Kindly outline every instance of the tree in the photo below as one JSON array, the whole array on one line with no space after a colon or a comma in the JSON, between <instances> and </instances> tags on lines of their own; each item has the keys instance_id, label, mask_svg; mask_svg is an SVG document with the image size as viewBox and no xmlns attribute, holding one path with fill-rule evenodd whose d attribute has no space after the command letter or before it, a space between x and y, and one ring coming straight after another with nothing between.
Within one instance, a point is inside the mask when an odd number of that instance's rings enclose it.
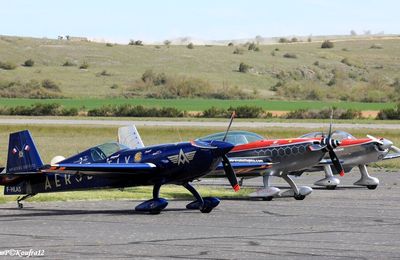
<instances>
[{"instance_id":1,"label":"tree","mask_svg":"<svg viewBox=\"0 0 400 260\"><path fill-rule=\"evenodd\" d=\"M167 40L166 40L163 42L165 46L169 46L171 43L171 41Z\"/></svg>"},{"instance_id":2,"label":"tree","mask_svg":"<svg viewBox=\"0 0 400 260\"><path fill-rule=\"evenodd\" d=\"M190 42L187 46L188 49L194 49L194 44Z\"/></svg>"},{"instance_id":3,"label":"tree","mask_svg":"<svg viewBox=\"0 0 400 260\"><path fill-rule=\"evenodd\" d=\"M355 30L351 30L350 33L351 36L356 36L357 34Z\"/></svg>"},{"instance_id":4,"label":"tree","mask_svg":"<svg viewBox=\"0 0 400 260\"><path fill-rule=\"evenodd\" d=\"M329 41L330 40L326 40L321 44L321 48L333 48L334 46L333 42Z\"/></svg>"}]
</instances>

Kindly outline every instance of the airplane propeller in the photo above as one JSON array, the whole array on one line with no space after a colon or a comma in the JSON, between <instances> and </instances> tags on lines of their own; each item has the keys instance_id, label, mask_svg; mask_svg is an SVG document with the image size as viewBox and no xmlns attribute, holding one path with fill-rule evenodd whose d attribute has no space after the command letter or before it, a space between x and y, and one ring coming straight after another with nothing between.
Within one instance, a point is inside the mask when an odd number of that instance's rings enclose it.
<instances>
[{"instance_id":1,"label":"airplane propeller","mask_svg":"<svg viewBox=\"0 0 400 260\"><path fill-rule=\"evenodd\" d=\"M225 155L223 155L222 160L223 166L225 173L225 174L234 190L236 192L240 190L240 186L238 183L236 175L227 156ZM228 127L222 141L225 141L226 139L231 126L234 118L236 114L235 115L235 111L232 112L232 113Z\"/></svg>"},{"instance_id":2,"label":"airplane propeller","mask_svg":"<svg viewBox=\"0 0 400 260\"><path fill-rule=\"evenodd\" d=\"M329 132L327 137L322 136L321 143L321 144L326 146L327 149L332 162L335 168L340 175L340 176L344 176L344 170L341 164L339 159L334 150L334 149L340 145L340 141L331 138L332 134L332 127L333 115L333 111L332 109L330 119L331 119L329 128Z\"/></svg>"}]
</instances>

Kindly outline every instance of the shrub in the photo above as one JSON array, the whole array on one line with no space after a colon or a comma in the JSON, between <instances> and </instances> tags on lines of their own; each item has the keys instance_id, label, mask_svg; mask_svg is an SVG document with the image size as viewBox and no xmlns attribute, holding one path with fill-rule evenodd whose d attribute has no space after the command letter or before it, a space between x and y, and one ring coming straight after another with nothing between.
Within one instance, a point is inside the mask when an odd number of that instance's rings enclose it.
<instances>
[{"instance_id":1,"label":"shrub","mask_svg":"<svg viewBox=\"0 0 400 260\"><path fill-rule=\"evenodd\" d=\"M341 63L348 65L348 66L352 66L352 65L348 58L343 58L341 61Z\"/></svg>"},{"instance_id":2,"label":"shrub","mask_svg":"<svg viewBox=\"0 0 400 260\"><path fill-rule=\"evenodd\" d=\"M291 42L298 42L298 39L295 37L294 36L291 40Z\"/></svg>"},{"instance_id":3,"label":"shrub","mask_svg":"<svg viewBox=\"0 0 400 260\"><path fill-rule=\"evenodd\" d=\"M238 118L256 118L261 117L264 112L263 108L255 106L249 106L245 105L247 106L240 106L235 108L231 107L227 110L230 111L235 111Z\"/></svg>"},{"instance_id":4,"label":"shrub","mask_svg":"<svg viewBox=\"0 0 400 260\"><path fill-rule=\"evenodd\" d=\"M141 40L137 40L135 41L131 39L128 44L129 45L143 46L143 42Z\"/></svg>"},{"instance_id":5,"label":"shrub","mask_svg":"<svg viewBox=\"0 0 400 260\"><path fill-rule=\"evenodd\" d=\"M283 37L279 39L279 43L289 43L290 42L287 38L283 38Z\"/></svg>"},{"instance_id":6,"label":"shrub","mask_svg":"<svg viewBox=\"0 0 400 260\"><path fill-rule=\"evenodd\" d=\"M370 49L383 49L383 46L380 44L372 44L370 47Z\"/></svg>"},{"instance_id":7,"label":"shrub","mask_svg":"<svg viewBox=\"0 0 400 260\"><path fill-rule=\"evenodd\" d=\"M189 43L187 46L188 49L194 49L194 44L193 43Z\"/></svg>"},{"instance_id":8,"label":"shrub","mask_svg":"<svg viewBox=\"0 0 400 260\"><path fill-rule=\"evenodd\" d=\"M300 109L292 111L291 111L284 116L285 118L290 119L329 119L331 115L331 109L307 110L309 109ZM360 111L352 109L348 109L346 110L333 108L333 118L338 119L357 119L362 118L362 114Z\"/></svg>"},{"instance_id":9,"label":"shrub","mask_svg":"<svg viewBox=\"0 0 400 260\"><path fill-rule=\"evenodd\" d=\"M89 65L88 62L84 61L79 67L79 69L88 69Z\"/></svg>"},{"instance_id":10,"label":"shrub","mask_svg":"<svg viewBox=\"0 0 400 260\"><path fill-rule=\"evenodd\" d=\"M244 49L236 48L235 49L233 52L233 54L239 54L239 55L243 54L244 51L242 50Z\"/></svg>"},{"instance_id":11,"label":"shrub","mask_svg":"<svg viewBox=\"0 0 400 260\"><path fill-rule=\"evenodd\" d=\"M251 66L246 64L243 62L242 61L239 65L239 67L238 71L242 73L246 73L249 72L249 71L252 67Z\"/></svg>"},{"instance_id":12,"label":"shrub","mask_svg":"<svg viewBox=\"0 0 400 260\"><path fill-rule=\"evenodd\" d=\"M119 87L119 85L114 83L115 84L112 84L110 88L113 89L118 89Z\"/></svg>"},{"instance_id":13,"label":"shrub","mask_svg":"<svg viewBox=\"0 0 400 260\"><path fill-rule=\"evenodd\" d=\"M17 65L12 62L9 61L3 62L0 61L0 68L6 70L12 70L16 69Z\"/></svg>"},{"instance_id":14,"label":"shrub","mask_svg":"<svg viewBox=\"0 0 400 260\"><path fill-rule=\"evenodd\" d=\"M104 70L98 74L101 76L111 76L112 74L108 72L106 71L108 70Z\"/></svg>"},{"instance_id":15,"label":"shrub","mask_svg":"<svg viewBox=\"0 0 400 260\"><path fill-rule=\"evenodd\" d=\"M76 66L76 64L68 60L67 60L61 65L64 66Z\"/></svg>"},{"instance_id":16,"label":"shrub","mask_svg":"<svg viewBox=\"0 0 400 260\"><path fill-rule=\"evenodd\" d=\"M377 115L376 119L383 120L399 120L400 118L400 103L399 105L398 103L397 108L393 108L385 109L380 110L378 114Z\"/></svg>"},{"instance_id":17,"label":"shrub","mask_svg":"<svg viewBox=\"0 0 400 260\"><path fill-rule=\"evenodd\" d=\"M34 66L34 61L31 59L29 59L25 61L23 65L26 67L30 67Z\"/></svg>"},{"instance_id":18,"label":"shrub","mask_svg":"<svg viewBox=\"0 0 400 260\"><path fill-rule=\"evenodd\" d=\"M248 50L253 50L254 51L256 49L257 45L253 42L248 45Z\"/></svg>"},{"instance_id":19,"label":"shrub","mask_svg":"<svg viewBox=\"0 0 400 260\"><path fill-rule=\"evenodd\" d=\"M112 47L114 45L110 43L106 43L107 48L108 47Z\"/></svg>"},{"instance_id":20,"label":"shrub","mask_svg":"<svg viewBox=\"0 0 400 260\"><path fill-rule=\"evenodd\" d=\"M234 43L233 42L229 42L228 45L229 46L234 46Z\"/></svg>"},{"instance_id":21,"label":"shrub","mask_svg":"<svg viewBox=\"0 0 400 260\"><path fill-rule=\"evenodd\" d=\"M217 108L213 106L212 107L207 109L203 111L202 116L202 117L209 118L229 118L230 114L226 109L221 108Z\"/></svg>"},{"instance_id":22,"label":"shrub","mask_svg":"<svg viewBox=\"0 0 400 260\"><path fill-rule=\"evenodd\" d=\"M326 40L321 44L321 48L333 48L334 46L333 42L329 41L330 40Z\"/></svg>"},{"instance_id":23,"label":"shrub","mask_svg":"<svg viewBox=\"0 0 400 260\"><path fill-rule=\"evenodd\" d=\"M93 109L88 111L88 116L105 116L128 117L182 117L186 115L186 112L182 111L178 109L169 107L157 108L148 108L140 105L136 106L133 106L129 104L123 104L125 105L113 106L101 106L103 107Z\"/></svg>"},{"instance_id":24,"label":"shrub","mask_svg":"<svg viewBox=\"0 0 400 260\"><path fill-rule=\"evenodd\" d=\"M285 58L289 58L296 59L297 57L297 55L293 53L286 53L282 56Z\"/></svg>"},{"instance_id":25,"label":"shrub","mask_svg":"<svg viewBox=\"0 0 400 260\"><path fill-rule=\"evenodd\" d=\"M171 42L170 40L166 40L162 43L166 46L170 46Z\"/></svg>"},{"instance_id":26,"label":"shrub","mask_svg":"<svg viewBox=\"0 0 400 260\"><path fill-rule=\"evenodd\" d=\"M54 91L59 92L61 91L58 85L53 81L49 79L46 79L42 81L41 84L43 88Z\"/></svg>"}]
</instances>

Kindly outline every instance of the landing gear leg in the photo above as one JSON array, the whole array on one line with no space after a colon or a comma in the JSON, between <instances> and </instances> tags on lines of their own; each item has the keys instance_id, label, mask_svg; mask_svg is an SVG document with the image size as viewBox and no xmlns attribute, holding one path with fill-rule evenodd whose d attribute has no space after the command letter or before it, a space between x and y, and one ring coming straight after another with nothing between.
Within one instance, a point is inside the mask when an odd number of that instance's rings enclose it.
<instances>
[{"instance_id":1,"label":"landing gear leg","mask_svg":"<svg viewBox=\"0 0 400 260\"><path fill-rule=\"evenodd\" d=\"M357 181L354 184L354 185L365 186L369 189L376 189L379 183L379 179L370 176L366 165L359 165L358 167L361 174L361 178Z\"/></svg>"},{"instance_id":2,"label":"landing gear leg","mask_svg":"<svg viewBox=\"0 0 400 260\"><path fill-rule=\"evenodd\" d=\"M190 203L185 207L188 209L199 209L203 213L210 213L214 207L215 208L220 202L219 198L212 197L208 197L202 198L201 196L193 186L188 183L186 183L182 186L184 187L190 192L192 193L196 200Z\"/></svg>"},{"instance_id":3,"label":"landing gear leg","mask_svg":"<svg viewBox=\"0 0 400 260\"><path fill-rule=\"evenodd\" d=\"M135 207L135 211L145 212L149 212L151 214L158 214L168 205L168 201L162 198L159 198L159 193L161 186L161 184L155 184L153 188L153 199L149 200L146 201L142 203Z\"/></svg>"},{"instance_id":4,"label":"landing gear leg","mask_svg":"<svg viewBox=\"0 0 400 260\"><path fill-rule=\"evenodd\" d=\"M315 185L319 186L323 186L330 190L334 190L340 182L341 181L337 178L333 176L332 170L330 165L324 165L325 178L321 179L314 183Z\"/></svg>"},{"instance_id":5,"label":"landing gear leg","mask_svg":"<svg viewBox=\"0 0 400 260\"><path fill-rule=\"evenodd\" d=\"M31 197L35 196L37 194L35 193L31 194L28 194L21 197L20 195L17 199L17 205L19 209L22 209L23 207L22 201Z\"/></svg>"},{"instance_id":6,"label":"landing gear leg","mask_svg":"<svg viewBox=\"0 0 400 260\"><path fill-rule=\"evenodd\" d=\"M280 191L280 189L275 187L271 187L269 181L271 176L267 174L266 174L264 175L263 176L263 183L264 187L261 189L257 190L257 191L250 194L249 196L253 198L260 198L266 201L270 201L274 198L273 197L278 195Z\"/></svg>"},{"instance_id":7,"label":"landing gear leg","mask_svg":"<svg viewBox=\"0 0 400 260\"><path fill-rule=\"evenodd\" d=\"M303 186L299 188L297 186L291 178L286 174L285 173L282 177L290 186L294 193L294 198L297 200L302 200L308 195L312 192L312 189L310 187L304 186Z\"/></svg>"}]
</instances>

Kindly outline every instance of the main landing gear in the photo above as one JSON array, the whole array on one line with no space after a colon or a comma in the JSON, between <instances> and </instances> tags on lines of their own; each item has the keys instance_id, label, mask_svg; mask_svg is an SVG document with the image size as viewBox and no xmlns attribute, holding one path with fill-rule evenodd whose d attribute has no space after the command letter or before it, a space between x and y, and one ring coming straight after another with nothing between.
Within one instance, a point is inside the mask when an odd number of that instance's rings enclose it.
<instances>
[{"instance_id":1,"label":"main landing gear","mask_svg":"<svg viewBox=\"0 0 400 260\"><path fill-rule=\"evenodd\" d=\"M37 194L35 193L31 194L28 194L23 196L19 196L17 199L17 205L19 209L22 209L23 207L22 201L24 201L24 200L34 196Z\"/></svg>"},{"instance_id":2,"label":"main landing gear","mask_svg":"<svg viewBox=\"0 0 400 260\"><path fill-rule=\"evenodd\" d=\"M203 213L210 213L220 202L221 201L217 198L213 197L208 197L202 198L201 196L193 186L188 183L186 183L182 186L184 187L190 192L191 192L196 199L196 200L190 203L185 207L188 209L199 209Z\"/></svg>"},{"instance_id":3,"label":"main landing gear","mask_svg":"<svg viewBox=\"0 0 400 260\"><path fill-rule=\"evenodd\" d=\"M168 201L167 200L163 198L159 198L159 193L161 186L161 184L155 184L153 188L153 199L148 200L142 203L135 207L135 211L143 212L147 212L151 214L158 214L168 205Z\"/></svg>"},{"instance_id":4,"label":"main landing gear","mask_svg":"<svg viewBox=\"0 0 400 260\"><path fill-rule=\"evenodd\" d=\"M219 198L209 197L202 198L200 194L196 190L193 186L188 183L182 184L186 189L192 193L196 200L190 203L185 207L188 209L199 209L203 213L210 213L220 202ZM148 200L142 203L135 207L135 211L142 212L147 212L151 214L158 214L168 205L168 201L163 198L159 198L159 192L162 184L156 184L153 188L153 199Z\"/></svg>"}]
</instances>

